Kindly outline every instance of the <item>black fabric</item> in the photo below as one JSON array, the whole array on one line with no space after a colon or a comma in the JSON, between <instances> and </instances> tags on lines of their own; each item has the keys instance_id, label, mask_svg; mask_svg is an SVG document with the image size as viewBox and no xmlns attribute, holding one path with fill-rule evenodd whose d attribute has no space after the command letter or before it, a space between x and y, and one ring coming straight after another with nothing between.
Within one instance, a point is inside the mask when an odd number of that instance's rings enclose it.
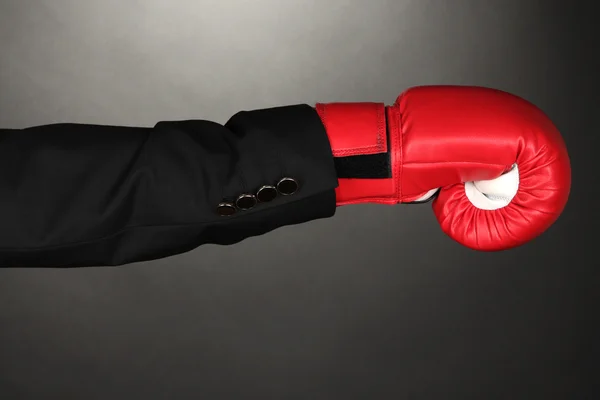
<instances>
[{"instance_id":1,"label":"black fabric","mask_svg":"<svg viewBox=\"0 0 600 400\"><path fill-rule=\"evenodd\" d=\"M186 252L206 243L230 245L249 237L263 234L282 226L301 223L334 215L337 178L334 163L326 133L315 110L306 104L237 113L224 125L202 120L161 122L152 128L124 127L75 124L55 124L19 130L0 130L0 267L60 267L111 266L156 259ZM299 181L299 190L292 196L281 196L246 211L238 210L233 216L223 217L217 213L217 205L224 201L234 201L240 194L253 193L264 185L274 185L286 175Z\"/></svg>"},{"instance_id":2,"label":"black fabric","mask_svg":"<svg viewBox=\"0 0 600 400\"><path fill-rule=\"evenodd\" d=\"M334 160L338 178L360 178L369 179L390 178L392 175L390 159L390 155L389 152L380 154L354 156L342 157L336 157Z\"/></svg>"}]
</instances>

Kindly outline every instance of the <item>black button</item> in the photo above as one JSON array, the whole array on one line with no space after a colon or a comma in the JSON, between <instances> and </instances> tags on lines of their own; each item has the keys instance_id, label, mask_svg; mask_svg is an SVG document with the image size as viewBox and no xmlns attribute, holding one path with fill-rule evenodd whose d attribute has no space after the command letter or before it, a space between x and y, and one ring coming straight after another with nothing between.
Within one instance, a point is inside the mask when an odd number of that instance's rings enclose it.
<instances>
[{"instance_id":1,"label":"black button","mask_svg":"<svg viewBox=\"0 0 600 400\"><path fill-rule=\"evenodd\" d=\"M235 214L236 210L235 206L231 203L226 202L224 203L220 203L217 207L217 213L222 216L230 216Z\"/></svg>"},{"instance_id":2,"label":"black button","mask_svg":"<svg viewBox=\"0 0 600 400\"><path fill-rule=\"evenodd\" d=\"M256 196L259 201L262 202L269 202L276 198L277 195L277 191L276 187L269 185L265 185L258 189Z\"/></svg>"},{"instance_id":3,"label":"black button","mask_svg":"<svg viewBox=\"0 0 600 400\"><path fill-rule=\"evenodd\" d=\"M250 194L242 194L237 198L236 203L237 207L242 210L248 210L254 207L257 203L256 197L254 195Z\"/></svg>"},{"instance_id":4,"label":"black button","mask_svg":"<svg viewBox=\"0 0 600 400\"><path fill-rule=\"evenodd\" d=\"M292 178L286 177L285 177L278 182L277 186L277 190L283 195L291 195L295 193L298 189L299 186L297 181Z\"/></svg>"}]
</instances>

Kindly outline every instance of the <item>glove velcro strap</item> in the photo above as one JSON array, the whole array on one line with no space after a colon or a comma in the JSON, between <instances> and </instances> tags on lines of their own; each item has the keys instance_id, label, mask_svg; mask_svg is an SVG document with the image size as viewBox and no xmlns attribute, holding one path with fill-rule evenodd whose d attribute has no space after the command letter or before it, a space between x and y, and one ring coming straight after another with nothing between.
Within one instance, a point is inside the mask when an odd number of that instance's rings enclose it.
<instances>
[{"instance_id":1,"label":"glove velcro strap","mask_svg":"<svg viewBox=\"0 0 600 400\"><path fill-rule=\"evenodd\" d=\"M343 157L360 156L386 153L388 149L388 142L386 131L385 104L381 103L330 103L328 104L317 104L316 109L324 125L328 135L334 157L338 158Z\"/></svg>"},{"instance_id":2,"label":"glove velcro strap","mask_svg":"<svg viewBox=\"0 0 600 400\"><path fill-rule=\"evenodd\" d=\"M386 109L384 103L341 103L317 104L316 109L326 130L331 146L338 178L382 179L391 177L389 137L386 124Z\"/></svg>"},{"instance_id":3,"label":"glove velcro strap","mask_svg":"<svg viewBox=\"0 0 600 400\"><path fill-rule=\"evenodd\" d=\"M391 177L398 173L392 169L393 161L392 148L399 145L393 144L389 141L399 135L390 135L386 114L386 106L382 103L368 103L339 103L319 104L315 107L327 132L334 157L339 185L336 191L338 205L368 202L377 202L390 204L397 203L398 193L397 181Z\"/></svg>"}]
</instances>

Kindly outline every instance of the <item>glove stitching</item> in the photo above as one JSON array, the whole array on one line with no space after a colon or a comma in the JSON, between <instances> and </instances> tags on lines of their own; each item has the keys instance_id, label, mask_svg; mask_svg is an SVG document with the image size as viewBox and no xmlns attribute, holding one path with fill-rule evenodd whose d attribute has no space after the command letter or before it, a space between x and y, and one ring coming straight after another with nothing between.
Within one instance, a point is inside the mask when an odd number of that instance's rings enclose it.
<instances>
[{"instance_id":1,"label":"glove stitching","mask_svg":"<svg viewBox=\"0 0 600 400\"><path fill-rule=\"evenodd\" d=\"M403 165L404 167L403 158L403 143L404 131L403 133L404 123L403 119L404 115L397 109L397 118L392 118L395 122L397 124L396 129L396 135L398 138L398 144L397 153L399 158L398 162L398 174L397 172L398 180L394 183L397 185L396 190L396 199L400 202L402 198L402 185Z\"/></svg>"}]
</instances>

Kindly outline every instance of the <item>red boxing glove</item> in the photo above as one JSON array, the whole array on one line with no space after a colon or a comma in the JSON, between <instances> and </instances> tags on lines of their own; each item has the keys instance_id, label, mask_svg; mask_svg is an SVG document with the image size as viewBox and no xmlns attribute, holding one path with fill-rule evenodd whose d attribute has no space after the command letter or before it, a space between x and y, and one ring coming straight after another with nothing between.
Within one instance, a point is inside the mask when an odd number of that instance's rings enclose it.
<instances>
[{"instance_id":1,"label":"red boxing glove","mask_svg":"<svg viewBox=\"0 0 600 400\"><path fill-rule=\"evenodd\" d=\"M527 101L502 91L479 87L447 86L425 86L412 88L401 94L392 106L376 103L341 103L317 104L316 108L327 131L339 173L339 186L336 190L338 206L365 202L389 204L420 202L434 198L433 209L444 232L458 242L470 248L485 251L504 250L524 244L544 232L558 217L566 205L571 185L570 163L565 145L557 129L543 112Z\"/></svg>"}]
</instances>

